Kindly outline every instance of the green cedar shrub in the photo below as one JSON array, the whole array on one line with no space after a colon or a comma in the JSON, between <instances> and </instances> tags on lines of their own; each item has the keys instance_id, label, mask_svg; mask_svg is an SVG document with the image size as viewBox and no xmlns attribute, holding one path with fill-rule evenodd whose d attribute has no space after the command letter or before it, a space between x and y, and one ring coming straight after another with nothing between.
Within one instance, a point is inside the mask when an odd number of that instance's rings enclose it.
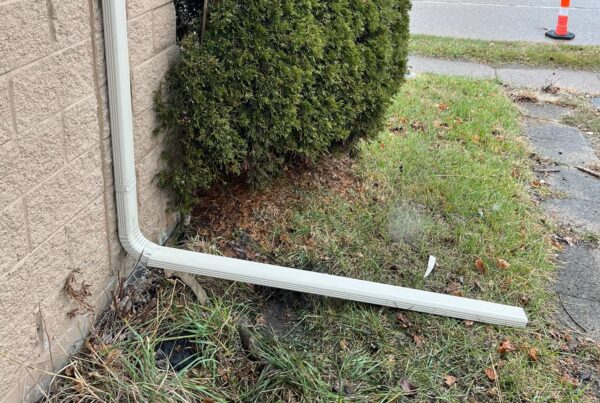
<instances>
[{"instance_id":1,"label":"green cedar shrub","mask_svg":"<svg viewBox=\"0 0 600 403\"><path fill-rule=\"evenodd\" d=\"M385 111L405 77L410 0L210 0L205 36L200 40L201 17L185 28L188 33L180 40L180 60L167 75L165 84L155 99L161 129L165 134L165 152L166 168L159 174L159 185L171 191L175 208L186 212L195 204L197 192L233 177L241 177L253 184L259 184L281 171L284 164L292 160L313 161L328 151L332 145L376 133L381 129Z\"/></svg>"}]
</instances>

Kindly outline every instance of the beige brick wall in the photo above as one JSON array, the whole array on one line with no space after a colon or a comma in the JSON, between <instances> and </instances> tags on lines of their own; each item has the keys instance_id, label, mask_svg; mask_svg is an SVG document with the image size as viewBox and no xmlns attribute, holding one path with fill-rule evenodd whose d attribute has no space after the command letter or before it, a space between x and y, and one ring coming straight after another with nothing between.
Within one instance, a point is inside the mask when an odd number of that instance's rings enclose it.
<instances>
[{"instance_id":1,"label":"beige brick wall","mask_svg":"<svg viewBox=\"0 0 600 403\"><path fill-rule=\"evenodd\" d=\"M101 10L101 0L0 0L0 401L30 400L37 394L35 384L47 380L42 371L53 371L80 344L94 318L92 314L79 314L71 319L67 313L78 307L63 291L66 278L75 271L77 281L92 285L89 300L97 313L105 307L111 287L118 275L130 269L133 264L119 245L117 234ZM151 181L160 168L160 138L153 135L156 119L153 109L153 95L168 68L178 55L175 40L175 12L172 0L128 0L129 38L136 156L141 226L147 237L162 242L175 217L165 212L167 198Z\"/></svg>"}]
</instances>

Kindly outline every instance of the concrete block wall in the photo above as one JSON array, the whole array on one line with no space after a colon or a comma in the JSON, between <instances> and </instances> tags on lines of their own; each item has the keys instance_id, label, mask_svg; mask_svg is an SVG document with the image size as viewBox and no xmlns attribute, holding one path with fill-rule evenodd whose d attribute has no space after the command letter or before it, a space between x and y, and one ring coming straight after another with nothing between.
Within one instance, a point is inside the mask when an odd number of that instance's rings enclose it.
<instances>
[{"instance_id":1,"label":"concrete block wall","mask_svg":"<svg viewBox=\"0 0 600 403\"><path fill-rule=\"evenodd\" d=\"M31 400L40 394L37 385L48 380L43 371L54 371L80 345L96 315L105 307L116 279L133 265L119 245L117 236L101 8L101 0L0 0L0 401ZM160 167L161 138L153 135L156 119L153 109L153 95L178 52L175 42L175 12L172 0L129 0L127 4L136 154L141 226L146 236L160 242L176 219L166 212L167 197L151 182ZM67 295L63 286L70 275L74 275L76 286L89 285L90 294L86 300L94 309L87 310Z\"/></svg>"}]
</instances>

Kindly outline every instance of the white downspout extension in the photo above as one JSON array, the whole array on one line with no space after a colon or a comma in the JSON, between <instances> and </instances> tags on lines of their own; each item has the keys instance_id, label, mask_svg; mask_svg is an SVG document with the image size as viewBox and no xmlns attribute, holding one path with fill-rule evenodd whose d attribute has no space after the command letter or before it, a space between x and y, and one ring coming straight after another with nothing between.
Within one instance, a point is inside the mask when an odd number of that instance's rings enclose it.
<instances>
[{"instance_id":1,"label":"white downspout extension","mask_svg":"<svg viewBox=\"0 0 600 403\"><path fill-rule=\"evenodd\" d=\"M111 130L119 239L128 253L148 266L170 270L314 294L475 321L508 326L523 327L527 325L527 316L522 308L407 288L266 264L176 249L157 245L144 237L138 225L138 219L130 80L126 9L125 0L103 0L103 12Z\"/></svg>"}]
</instances>

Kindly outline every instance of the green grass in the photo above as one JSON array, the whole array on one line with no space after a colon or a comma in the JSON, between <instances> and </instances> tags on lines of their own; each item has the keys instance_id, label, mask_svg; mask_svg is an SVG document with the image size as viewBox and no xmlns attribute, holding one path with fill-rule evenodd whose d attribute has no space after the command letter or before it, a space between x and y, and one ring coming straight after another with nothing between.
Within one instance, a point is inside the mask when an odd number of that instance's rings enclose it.
<instances>
[{"instance_id":1,"label":"green grass","mask_svg":"<svg viewBox=\"0 0 600 403\"><path fill-rule=\"evenodd\" d=\"M102 400L191 401L314 402L318 401L397 402L414 393L414 401L577 401L590 398L588 385L575 386L569 381L598 365L600 354L596 345L578 339L558 329L553 320L554 300L549 290L554 276L549 232L529 197L527 147L520 137L520 116L498 84L465 79L423 76L407 82L390 107L388 127L376 140L357 144L355 163L344 160L324 178L307 187L304 179L322 171L289 175L269 188L249 193L262 203L249 203L250 225L241 219L235 232L221 230L207 238L190 240L188 247L206 251L219 246L225 255L232 241L241 249L241 232L253 238L245 247L253 250L251 257L306 269L524 306L531 321L526 329L506 328L411 312L398 319L398 311L388 308L215 281L206 282L211 304L203 308L187 298L180 286L160 280L154 298L155 303L115 321L107 333L121 335L104 347L84 350L71 366L78 372L56 383L49 400L59 401L66 396L92 397L94 392ZM184 337L194 343L195 361L179 373L157 364L156 348L166 338ZM422 279L429 254L438 257L438 266L429 278ZM502 355L497 348L507 338L516 350ZM474 260L483 258L488 272L475 271ZM493 382L484 373L487 368L495 368L499 378ZM498 268L495 263L500 258L511 263L508 269ZM111 364L105 359L111 349L119 352ZM538 361L529 358L530 348L538 349ZM452 386L444 385L447 375L457 378ZM236 201L234 207L246 210L244 202ZM228 216L222 212L215 216L226 222ZM283 312L274 316L273 306Z\"/></svg>"},{"instance_id":2,"label":"green grass","mask_svg":"<svg viewBox=\"0 0 600 403\"><path fill-rule=\"evenodd\" d=\"M514 64L550 68L562 68L578 70L600 71L600 46L592 46L540 43L519 42L515 41L495 41L442 37L426 35L412 35L409 46L410 53L417 55L450 59L465 60L495 65Z\"/></svg>"}]
</instances>

